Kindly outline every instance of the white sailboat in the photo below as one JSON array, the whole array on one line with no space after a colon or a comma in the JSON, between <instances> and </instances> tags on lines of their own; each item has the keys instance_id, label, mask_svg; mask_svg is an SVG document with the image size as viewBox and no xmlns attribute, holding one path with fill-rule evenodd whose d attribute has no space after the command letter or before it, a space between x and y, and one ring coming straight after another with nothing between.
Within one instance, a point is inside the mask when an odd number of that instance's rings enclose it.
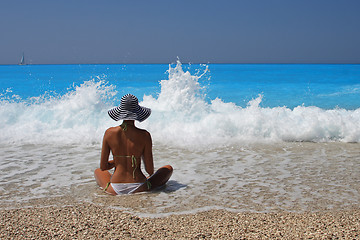
<instances>
[{"instance_id":1,"label":"white sailboat","mask_svg":"<svg viewBox=\"0 0 360 240\"><path fill-rule=\"evenodd\" d=\"M26 65L25 62L24 54L23 52L21 60L19 64L20 65Z\"/></svg>"}]
</instances>

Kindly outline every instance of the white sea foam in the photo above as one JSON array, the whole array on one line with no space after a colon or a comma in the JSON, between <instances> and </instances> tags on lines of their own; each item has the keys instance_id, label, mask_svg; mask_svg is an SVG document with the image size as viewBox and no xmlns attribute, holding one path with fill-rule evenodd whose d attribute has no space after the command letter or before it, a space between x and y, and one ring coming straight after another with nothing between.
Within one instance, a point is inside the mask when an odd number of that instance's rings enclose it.
<instances>
[{"instance_id":1,"label":"white sea foam","mask_svg":"<svg viewBox=\"0 0 360 240\"><path fill-rule=\"evenodd\" d=\"M352 110L338 109L326 110L316 107L299 106L292 109L285 107L265 108L261 107L262 95L249 102L247 107L242 107L230 102L225 102L218 98L211 100L207 99L199 80L207 70L197 75L191 75L188 71L184 71L179 61L174 67L169 66L168 79L160 81L161 91L158 96L143 96L142 105L152 108L152 116L139 126L148 129L152 134L155 142L177 146L191 147L200 147L229 145L246 142L310 141L315 142L329 142L333 141L348 142L360 142L360 109ZM8 90L1 96L0 109L0 126L1 132L0 143L40 143L45 142L67 144L99 144L105 129L114 124L107 115L107 110L114 104L114 99L116 94L115 87L101 80L97 79L88 81L71 89L65 94L61 96L54 94L46 93L42 96L23 100L18 96L10 96L12 90Z\"/></svg>"},{"instance_id":2,"label":"white sea foam","mask_svg":"<svg viewBox=\"0 0 360 240\"><path fill-rule=\"evenodd\" d=\"M79 144L84 143L86 144L99 142L99 136L101 136L106 126L112 124L106 112L110 106L109 99L116 94L112 86L108 86L104 81L98 80L92 80L75 87L63 96L53 95L46 93L42 96L32 98L20 101L18 96L14 101L13 97L5 97L1 100L0 111L0 120L1 130L0 143L16 143L23 144L44 143Z\"/></svg>"},{"instance_id":3,"label":"white sea foam","mask_svg":"<svg viewBox=\"0 0 360 240\"><path fill-rule=\"evenodd\" d=\"M176 145L187 146L231 145L241 142L255 142L300 141L323 142L335 141L348 142L360 142L360 109L354 110L337 109L327 110L316 107L309 107L299 106L293 109L285 107L265 108L260 107L263 95L249 102L247 107L243 108L231 103L224 102L219 98L207 102L198 81L202 75L193 76L188 72L184 72L180 62L173 68L169 66L169 78L160 82L161 86L161 91L158 97L144 96L143 104L153 109L153 116L144 124L153 134L156 139L165 143L171 143Z\"/></svg>"}]
</instances>

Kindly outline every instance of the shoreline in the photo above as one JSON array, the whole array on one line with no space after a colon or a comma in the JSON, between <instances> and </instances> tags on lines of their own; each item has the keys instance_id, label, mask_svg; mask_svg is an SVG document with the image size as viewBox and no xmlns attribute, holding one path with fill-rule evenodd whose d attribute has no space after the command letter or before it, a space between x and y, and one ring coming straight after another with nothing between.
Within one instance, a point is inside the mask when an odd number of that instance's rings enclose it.
<instances>
[{"instance_id":1,"label":"shoreline","mask_svg":"<svg viewBox=\"0 0 360 240\"><path fill-rule=\"evenodd\" d=\"M329 211L297 213L293 212L275 212L263 213L245 212L237 213L224 210L211 210L188 214L182 214L151 218L147 217L139 217L124 211L90 203L81 203L73 201L64 206L32 207L24 208L0 209L1 221L0 239L48 238L55 239L70 239L74 238L85 239L90 238L109 239L207 239L280 238L296 239L301 238L328 238L353 239L360 238L360 208L343 211Z\"/></svg>"}]
</instances>

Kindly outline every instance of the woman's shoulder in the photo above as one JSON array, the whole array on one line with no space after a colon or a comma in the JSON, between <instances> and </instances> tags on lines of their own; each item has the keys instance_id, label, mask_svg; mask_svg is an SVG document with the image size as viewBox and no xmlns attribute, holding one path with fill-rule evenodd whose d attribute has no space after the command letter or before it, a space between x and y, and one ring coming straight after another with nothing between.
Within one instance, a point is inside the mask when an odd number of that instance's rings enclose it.
<instances>
[{"instance_id":1,"label":"woman's shoulder","mask_svg":"<svg viewBox=\"0 0 360 240\"><path fill-rule=\"evenodd\" d=\"M120 131L124 131L118 126L114 126L116 127L112 127L108 128L105 132L105 135L109 135L116 134ZM134 133L141 135L143 137L151 138L151 136L149 132L147 130L135 127L137 128L133 129L136 131Z\"/></svg>"},{"instance_id":2,"label":"woman's shoulder","mask_svg":"<svg viewBox=\"0 0 360 240\"><path fill-rule=\"evenodd\" d=\"M105 132L105 135L110 134L112 134L118 132L120 129L118 126L116 127L112 127L108 128Z\"/></svg>"},{"instance_id":3,"label":"woman's shoulder","mask_svg":"<svg viewBox=\"0 0 360 240\"><path fill-rule=\"evenodd\" d=\"M138 128L136 129L142 134L148 136L150 136L150 134L147 130Z\"/></svg>"},{"instance_id":4,"label":"woman's shoulder","mask_svg":"<svg viewBox=\"0 0 360 240\"><path fill-rule=\"evenodd\" d=\"M114 126L116 127L110 127L105 131L116 131L120 129L119 126Z\"/></svg>"}]
</instances>

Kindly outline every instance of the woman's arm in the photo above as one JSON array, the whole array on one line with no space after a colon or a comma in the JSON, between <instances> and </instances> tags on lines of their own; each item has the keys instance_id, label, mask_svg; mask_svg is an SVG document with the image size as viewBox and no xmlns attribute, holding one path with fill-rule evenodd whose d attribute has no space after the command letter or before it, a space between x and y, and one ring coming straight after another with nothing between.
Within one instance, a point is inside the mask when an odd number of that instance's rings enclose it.
<instances>
[{"instance_id":1,"label":"woman's arm","mask_svg":"<svg viewBox=\"0 0 360 240\"><path fill-rule=\"evenodd\" d=\"M107 142L107 132L109 131L106 131L103 138L103 141L101 154L100 165L100 169L104 171L104 170L108 170L113 168L115 167L113 159L109 161L110 149L110 147L108 143Z\"/></svg>"},{"instance_id":2,"label":"woman's arm","mask_svg":"<svg viewBox=\"0 0 360 240\"><path fill-rule=\"evenodd\" d=\"M152 141L150 133L146 132L146 138L144 151L143 156L144 163L146 172L151 176L154 172L154 167L152 149Z\"/></svg>"}]
</instances>

